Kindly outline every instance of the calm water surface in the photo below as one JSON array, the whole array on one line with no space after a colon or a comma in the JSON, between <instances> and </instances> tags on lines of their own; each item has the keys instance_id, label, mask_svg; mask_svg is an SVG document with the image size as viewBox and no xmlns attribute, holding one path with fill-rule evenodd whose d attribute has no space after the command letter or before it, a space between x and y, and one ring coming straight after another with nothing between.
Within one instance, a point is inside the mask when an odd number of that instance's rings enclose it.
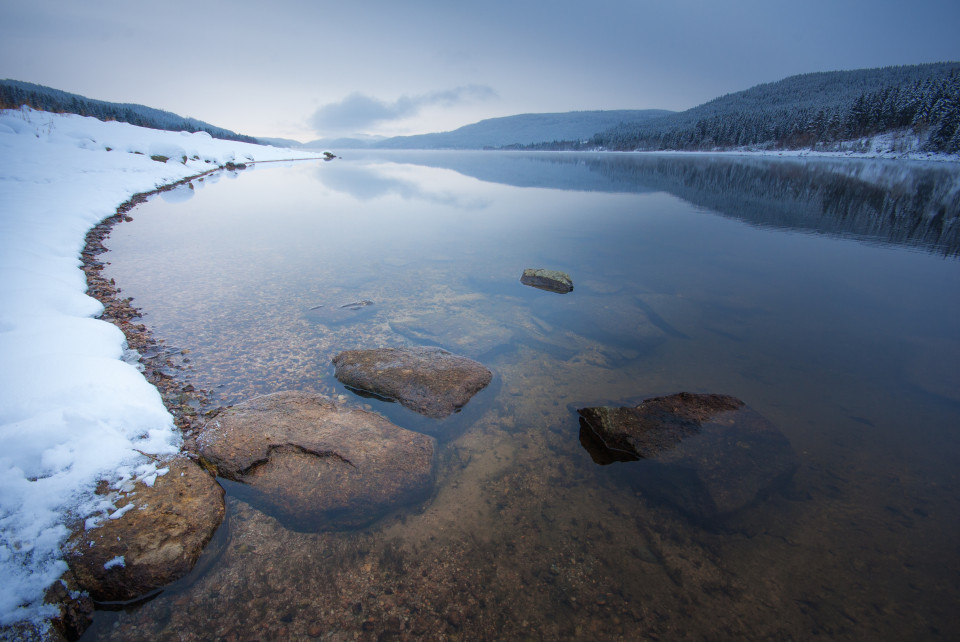
<instances>
[{"instance_id":1,"label":"calm water surface","mask_svg":"<svg viewBox=\"0 0 960 642\"><path fill-rule=\"evenodd\" d=\"M645 639L808 638L819 635L840 639L957 638L960 634L960 479L960 170L955 166L882 162L625 155L352 152L330 163L270 164L201 181L151 200L111 233L108 273L145 312L147 325L169 344L189 350L189 379L223 405L286 388L323 392L382 413L401 426L439 438L437 486L431 499L356 532L297 532L228 493L228 518L205 570L134 610L101 615L87 639ZM599 467L579 442L578 406L629 403L679 391L724 393L739 397L779 427L802 460L791 484L755 505L716 523L701 524L651 497L622 474L631 462ZM429 421L396 405L355 396L333 379L332 356L345 349L433 344L479 360L495 373L494 382L459 414ZM574 292L560 295L522 286L518 277L527 266L563 270L574 278ZM362 300L374 302L355 315L339 314L339 306Z\"/></svg>"}]
</instances>

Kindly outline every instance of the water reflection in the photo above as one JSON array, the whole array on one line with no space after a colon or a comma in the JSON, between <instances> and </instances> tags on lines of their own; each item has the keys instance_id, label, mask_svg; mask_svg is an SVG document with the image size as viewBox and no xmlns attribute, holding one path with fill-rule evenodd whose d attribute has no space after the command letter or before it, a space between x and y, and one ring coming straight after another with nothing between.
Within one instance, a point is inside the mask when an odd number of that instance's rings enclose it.
<instances>
[{"instance_id":1,"label":"water reflection","mask_svg":"<svg viewBox=\"0 0 960 642\"><path fill-rule=\"evenodd\" d=\"M785 158L776 159L699 155L615 154L506 154L484 153L466 154L414 153L406 153L401 161L451 169L482 180L516 186L589 191L639 193L665 191L711 211L756 225L855 238L864 241L919 247L946 256L960 255L960 169L954 163L909 163L889 160Z\"/></svg>"},{"instance_id":2,"label":"water reflection","mask_svg":"<svg viewBox=\"0 0 960 642\"><path fill-rule=\"evenodd\" d=\"M328 167L324 166L316 170L315 177L329 189L349 195L361 202L394 195L406 200L419 200L466 210L481 209L489 204L485 199L467 198L452 190L441 189L443 181L436 180L426 183L416 177L408 177L391 174L392 166L388 164L378 165L358 165L346 163L335 163Z\"/></svg>"}]
</instances>

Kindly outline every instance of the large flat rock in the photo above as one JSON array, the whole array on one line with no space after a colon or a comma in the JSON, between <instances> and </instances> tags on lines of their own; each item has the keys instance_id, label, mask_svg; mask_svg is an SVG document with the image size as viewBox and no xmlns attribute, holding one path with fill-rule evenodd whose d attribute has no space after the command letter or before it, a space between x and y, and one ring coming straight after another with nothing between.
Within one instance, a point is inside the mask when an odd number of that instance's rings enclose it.
<instances>
[{"instance_id":1,"label":"large flat rock","mask_svg":"<svg viewBox=\"0 0 960 642\"><path fill-rule=\"evenodd\" d=\"M222 489L211 475L186 458L178 458L166 463L167 473L157 477L151 486L138 482L129 492L121 492L115 504L118 510L95 527L74 533L67 546L67 561L80 587L88 591L95 600L102 602L126 602L145 595L187 574L192 568L223 519L225 509Z\"/></svg>"},{"instance_id":2,"label":"large flat rock","mask_svg":"<svg viewBox=\"0 0 960 642\"><path fill-rule=\"evenodd\" d=\"M430 437L400 428L378 414L336 403L322 395L289 391L262 396L229 408L207 423L198 439L201 456L224 478L244 484L249 493L245 497L288 525L303 530L333 530L367 525L393 507L426 498L432 490L435 441Z\"/></svg>"},{"instance_id":3,"label":"large flat rock","mask_svg":"<svg viewBox=\"0 0 960 642\"><path fill-rule=\"evenodd\" d=\"M336 378L349 387L395 401L416 412L429 417L443 418L460 409L478 392L487 386L492 379L492 373L480 363L436 347L410 347L344 351L333 358Z\"/></svg>"},{"instance_id":4,"label":"large flat rock","mask_svg":"<svg viewBox=\"0 0 960 642\"><path fill-rule=\"evenodd\" d=\"M635 407L591 407L578 410L581 420L581 442L597 463L627 462L630 477L646 492L666 500L697 518L710 519L732 513L747 506L791 477L800 462L785 436L770 422L739 400L725 395L679 393L674 395L649 399Z\"/></svg>"}]
</instances>

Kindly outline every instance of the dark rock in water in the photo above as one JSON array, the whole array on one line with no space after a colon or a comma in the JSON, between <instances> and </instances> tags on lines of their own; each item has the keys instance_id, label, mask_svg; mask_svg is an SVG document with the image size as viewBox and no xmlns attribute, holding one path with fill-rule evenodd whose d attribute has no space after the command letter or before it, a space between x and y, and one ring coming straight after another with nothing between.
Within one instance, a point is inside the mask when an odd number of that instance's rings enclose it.
<instances>
[{"instance_id":1,"label":"dark rock in water","mask_svg":"<svg viewBox=\"0 0 960 642\"><path fill-rule=\"evenodd\" d=\"M697 518L710 519L738 511L789 479L798 467L799 461L788 441L771 423L739 400L729 396L680 393L670 396L648 399L636 407L597 407L578 409L581 420L581 442L597 463L608 464L617 461L637 461L629 465L629 475L644 491L668 501Z\"/></svg>"},{"instance_id":2,"label":"dark rock in water","mask_svg":"<svg viewBox=\"0 0 960 642\"><path fill-rule=\"evenodd\" d=\"M364 299L348 303L330 306L321 304L313 306L305 312L308 319L329 326L337 326L360 321L372 315L375 310L373 301Z\"/></svg>"},{"instance_id":3,"label":"dark rock in water","mask_svg":"<svg viewBox=\"0 0 960 642\"><path fill-rule=\"evenodd\" d=\"M571 278L566 273L554 270L542 269L533 269L529 268L524 270L520 280L522 284L557 293L567 293L573 290L573 286Z\"/></svg>"},{"instance_id":4,"label":"dark rock in water","mask_svg":"<svg viewBox=\"0 0 960 642\"><path fill-rule=\"evenodd\" d=\"M118 510L94 528L74 532L67 547L67 561L80 586L99 602L125 602L141 597L185 575L192 569L204 547L211 538L224 517L224 491L210 474L188 459L178 458L167 463L168 472L156 478L152 487L142 483L136 483L132 491L121 493L116 503Z\"/></svg>"},{"instance_id":5,"label":"dark rock in water","mask_svg":"<svg viewBox=\"0 0 960 642\"><path fill-rule=\"evenodd\" d=\"M414 347L410 348L387 348L345 351L334 357L335 375L346 386L391 400L395 400L405 407L428 417L443 418L461 408L478 392L490 383L493 373L477 362L436 347Z\"/></svg>"},{"instance_id":6,"label":"dark rock in water","mask_svg":"<svg viewBox=\"0 0 960 642\"><path fill-rule=\"evenodd\" d=\"M590 427L584 418L581 417L580 424L579 440L583 448L587 450L594 462L601 465L607 465L617 462L636 461L640 458L631 451L609 447Z\"/></svg>"},{"instance_id":7,"label":"dark rock in water","mask_svg":"<svg viewBox=\"0 0 960 642\"><path fill-rule=\"evenodd\" d=\"M201 456L225 478L244 484L249 491L245 499L262 506L287 525L303 530L329 530L365 526L395 506L426 498L432 490L434 450L435 441L430 437L400 428L377 414L335 403L322 395L289 391L266 395L229 408L207 423L198 440Z\"/></svg>"},{"instance_id":8,"label":"dark rock in water","mask_svg":"<svg viewBox=\"0 0 960 642\"><path fill-rule=\"evenodd\" d=\"M608 449L629 453L638 458L649 459L675 447L686 438L700 433L702 423L723 412L739 410L744 406L743 402L731 396L682 393L671 396L647 399L637 407L596 407L579 409L578 413L594 431Z\"/></svg>"}]
</instances>

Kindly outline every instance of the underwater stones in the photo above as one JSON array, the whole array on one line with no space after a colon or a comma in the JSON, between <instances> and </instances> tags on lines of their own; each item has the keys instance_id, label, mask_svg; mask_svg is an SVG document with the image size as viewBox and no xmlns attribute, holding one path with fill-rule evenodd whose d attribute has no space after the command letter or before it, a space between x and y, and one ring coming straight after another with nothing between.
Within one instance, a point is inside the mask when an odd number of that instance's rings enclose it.
<instances>
[{"instance_id":1,"label":"underwater stones","mask_svg":"<svg viewBox=\"0 0 960 642\"><path fill-rule=\"evenodd\" d=\"M95 527L75 532L68 543L66 558L79 586L99 602L125 602L141 597L187 574L192 568L224 517L224 491L212 476L188 459L178 458L165 463L168 473L156 477L152 487L138 481L130 492L121 492L116 504L118 510Z\"/></svg>"},{"instance_id":2,"label":"underwater stones","mask_svg":"<svg viewBox=\"0 0 960 642\"><path fill-rule=\"evenodd\" d=\"M573 285L570 276L563 272L545 269L538 269L526 268L523 273L520 280L522 284L540 289L558 293L567 293L573 290Z\"/></svg>"},{"instance_id":3,"label":"underwater stones","mask_svg":"<svg viewBox=\"0 0 960 642\"><path fill-rule=\"evenodd\" d=\"M302 530L331 530L364 526L395 506L425 498L432 491L434 448L433 438L398 427L378 414L335 403L322 395L289 391L258 397L232 407L207 422L198 440L201 455L223 478L242 483L240 497L261 507L287 525Z\"/></svg>"},{"instance_id":4,"label":"underwater stones","mask_svg":"<svg viewBox=\"0 0 960 642\"><path fill-rule=\"evenodd\" d=\"M675 395L648 399L636 407L591 407L578 410L581 420L581 442L597 463L626 462L624 474L646 492L669 502L692 516L706 520L732 513L745 507L791 477L800 463L788 441L774 425L739 400L726 395L680 393Z\"/></svg>"},{"instance_id":5,"label":"underwater stones","mask_svg":"<svg viewBox=\"0 0 960 642\"><path fill-rule=\"evenodd\" d=\"M453 312L436 312L423 314L414 318L389 321L391 330L416 341L432 343L474 357L478 357L503 349L513 341L515 332L497 319L472 310Z\"/></svg>"},{"instance_id":6,"label":"underwater stones","mask_svg":"<svg viewBox=\"0 0 960 642\"><path fill-rule=\"evenodd\" d=\"M549 323L556 327L616 348L645 351L655 348L671 335L676 336L680 333L667 324L639 301L628 297L583 295L575 297L557 297L545 295L535 299L531 306L535 315L534 319Z\"/></svg>"},{"instance_id":7,"label":"underwater stones","mask_svg":"<svg viewBox=\"0 0 960 642\"><path fill-rule=\"evenodd\" d=\"M316 305L306 311L306 315L309 320L320 323L329 327L345 325L364 320L375 312L374 301L363 299L342 304L332 305Z\"/></svg>"},{"instance_id":8,"label":"underwater stones","mask_svg":"<svg viewBox=\"0 0 960 642\"><path fill-rule=\"evenodd\" d=\"M446 417L463 406L478 392L487 386L492 378L492 373L480 363L436 347L412 347L408 348L383 348L368 350L353 350L342 352L333 358L336 378L351 388L395 401L420 414L434 418Z\"/></svg>"}]
</instances>

